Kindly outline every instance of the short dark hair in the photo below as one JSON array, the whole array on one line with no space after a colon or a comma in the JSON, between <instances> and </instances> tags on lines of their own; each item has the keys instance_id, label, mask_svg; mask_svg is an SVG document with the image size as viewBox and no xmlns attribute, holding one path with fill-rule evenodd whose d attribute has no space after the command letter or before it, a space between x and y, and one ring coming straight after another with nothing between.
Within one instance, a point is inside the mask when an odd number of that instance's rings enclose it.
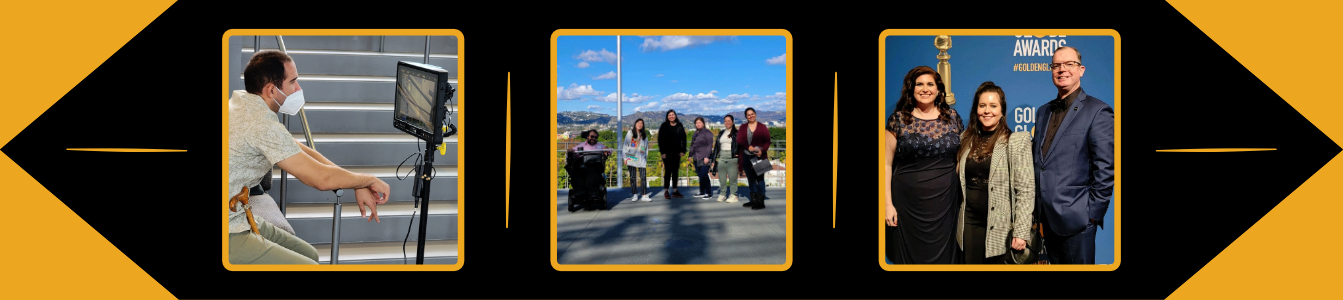
<instances>
[{"instance_id":1,"label":"short dark hair","mask_svg":"<svg viewBox=\"0 0 1343 300\"><path fill-rule=\"evenodd\" d=\"M1077 60L1079 64L1081 63L1082 59L1082 55L1081 55L1079 50L1074 47L1068 46L1060 46L1054 51L1055 55L1059 50L1066 49L1070 49L1074 51L1077 55Z\"/></svg>"},{"instance_id":2,"label":"short dark hair","mask_svg":"<svg viewBox=\"0 0 1343 300\"><path fill-rule=\"evenodd\" d=\"M746 111L755 112L756 112L753 108L749 107L745 109L743 113L745 114Z\"/></svg>"},{"instance_id":3,"label":"short dark hair","mask_svg":"<svg viewBox=\"0 0 1343 300\"><path fill-rule=\"evenodd\" d=\"M284 53L276 50L266 50L255 53L250 60L244 71L244 78L245 90L249 93L260 95L263 91L266 84L274 84L277 88L282 87L285 79L285 69L284 64L292 61L291 57Z\"/></svg>"}]
</instances>

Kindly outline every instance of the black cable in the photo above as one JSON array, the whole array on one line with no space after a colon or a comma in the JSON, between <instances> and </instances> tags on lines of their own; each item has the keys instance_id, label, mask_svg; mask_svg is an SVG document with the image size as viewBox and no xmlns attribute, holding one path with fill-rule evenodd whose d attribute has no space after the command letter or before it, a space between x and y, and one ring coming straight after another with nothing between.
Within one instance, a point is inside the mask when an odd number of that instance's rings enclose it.
<instances>
[{"instance_id":1,"label":"black cable","mask_svg":"<svg viewBox=\"0 0 1343 300\"><path fill-rule=\"evenodd\" d=\"M406 251L406 246L408 242L408 238L411 230L411 228L414 223L414 219L417 212L418 211L412 210L412 217L408 225L407 233L405 239L403 242L403 264L408 264L408 261Z\"/></svg>"}]
</instances>

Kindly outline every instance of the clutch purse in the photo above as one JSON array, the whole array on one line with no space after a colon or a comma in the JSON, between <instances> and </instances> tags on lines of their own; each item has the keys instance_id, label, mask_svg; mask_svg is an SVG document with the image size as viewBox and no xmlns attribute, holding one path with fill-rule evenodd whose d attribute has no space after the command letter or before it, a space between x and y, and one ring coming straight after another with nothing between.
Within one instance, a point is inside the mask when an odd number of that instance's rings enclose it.
<instances>
[{"instance_id":1,"label":"clutch purse","mask_svg":"<svg viewBox=\"0 0 1343 300\"><path fill-rule=\"evenodd\" d=\"M1035 264L1039 263L1039 254L1043 246L1041 238L1042 227L1040 223L1033 223L1030 232L1030 236L1026 243L1025 249L1021 250L1016 250L1011 247L1013 236L1010 231L1007 240L1007 254L1004 260L1005 264Z\"/></svg>"}]
</instances>

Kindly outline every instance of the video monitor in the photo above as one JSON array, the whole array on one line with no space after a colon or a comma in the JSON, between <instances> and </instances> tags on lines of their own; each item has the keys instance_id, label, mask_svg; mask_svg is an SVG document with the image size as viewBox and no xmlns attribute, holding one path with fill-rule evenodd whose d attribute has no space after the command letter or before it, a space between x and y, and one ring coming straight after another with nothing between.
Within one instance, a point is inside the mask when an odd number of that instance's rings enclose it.
<instances>
[{"instance_id":1,"label":"video monitor","mask_svg":"<svg viewBox=\"0 0 1343 300\"><path fill-rule=\"evenodd\" d=\"M447 71L439 67L431 65L406 61L400 61L397 66L397 72L394 105L393 126L431 144L441 143L443 139L443 121L445 117L447 100L452 97L453 89L448 83L449 75Z\"/></svg>"}]
</instances>

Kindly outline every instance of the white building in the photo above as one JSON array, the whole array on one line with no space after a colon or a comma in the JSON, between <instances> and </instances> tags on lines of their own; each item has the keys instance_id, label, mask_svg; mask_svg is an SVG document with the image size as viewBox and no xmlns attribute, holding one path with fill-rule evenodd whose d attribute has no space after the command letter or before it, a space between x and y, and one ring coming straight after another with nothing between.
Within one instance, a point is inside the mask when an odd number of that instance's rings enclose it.
<instances>
[{"instance_id":1,"label":"white building","mask_svg":"<svg viewBox=\"0 0 1343 300\"><path fill-rule=\"evenodd\" d=\"M774 169L766 173L765 177L766 185L773 187L786 187L786 166L781 160L771 160Z\"/></svg>"}]
</instances>

